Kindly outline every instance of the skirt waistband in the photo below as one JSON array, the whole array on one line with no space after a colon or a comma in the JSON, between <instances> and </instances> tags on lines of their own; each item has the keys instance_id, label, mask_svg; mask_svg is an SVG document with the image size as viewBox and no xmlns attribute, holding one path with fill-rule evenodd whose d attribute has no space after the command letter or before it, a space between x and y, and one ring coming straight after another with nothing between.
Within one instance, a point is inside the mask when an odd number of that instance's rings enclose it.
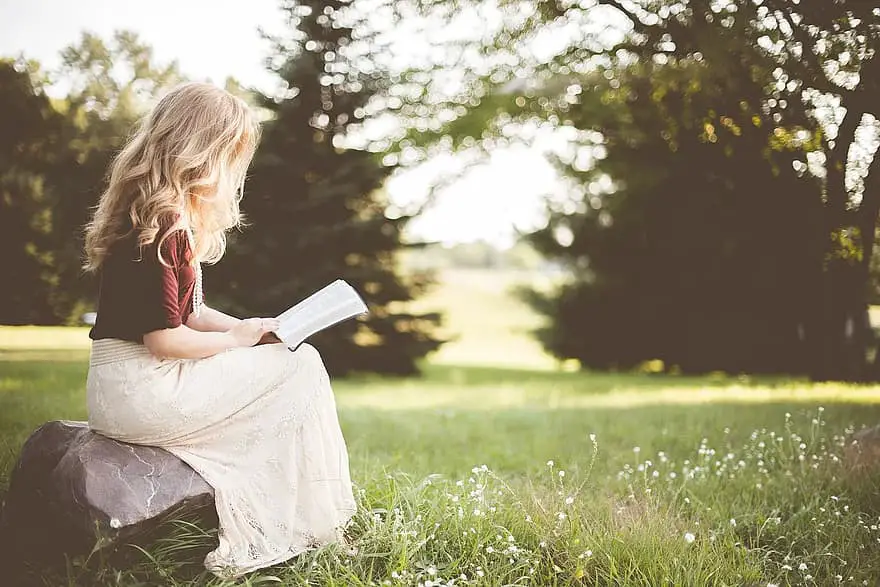
<instances>
[{"instance_id":1,"label":"skirt waistband","mask_svg":"<svg viewBox=\"0 0 880 587\"><path fill-rule=\"evenodd\" d=\"M135 358L147 357L152 356L147 347L142 344L130 341L115 339L102 339L92 341L90 359L90 366L96 366L109 364Z\"/></svg>"}]
</instances>

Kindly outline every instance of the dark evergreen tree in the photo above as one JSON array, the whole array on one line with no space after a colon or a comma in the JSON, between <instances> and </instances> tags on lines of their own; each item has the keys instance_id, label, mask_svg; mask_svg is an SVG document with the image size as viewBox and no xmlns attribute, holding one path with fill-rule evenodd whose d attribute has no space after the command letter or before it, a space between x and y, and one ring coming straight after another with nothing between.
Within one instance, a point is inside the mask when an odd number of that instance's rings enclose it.
<instances>
[{"instance_id":1,"label":"dark evergreen tree","mask_svg":"<svg viewBox=\"0 0 880 587\"><path fill-rule=\"evenodd\" d=\"M402 247L402 232L408 217L389 218L384 214L388 203L381 187L393 168L383 165L374 152L344 146L350 130L363 121L369 99L385 85L382 76L358 70L352 53L353 27L342 20L352 17L350 2L336 1L286 2L293 38L277 44L283 63L275 69L288 89L278 100L266 96L261 103L270 113L241 204L249 225L233 237L225 260L206 271L206 291L221 306L240 316L273 316L335 279L344 278L362 293L372 312L366 319L344 323L317 335L312 342L319 347L332 374L363 370L406 375L417 371L417 360L439 346L432 333L440 318L435 314L412 314L404 308L427 284L422 280L403 278L397 266L397 255Z\"/></svg>"},{"instance_id":2,"label":"dark evergreen tree","mask_svg":"<svg viewBox=\"0 0 880 587\"><path fill-rule=\"evenodd\" d=\"M569 171L585 183L585 204L578 210L553 214L549 227L531 236L541 250L571 267L577 278L549 296L534 295L536 304L551 320L541 335L548 349L563 358L578 358L587 368L631 368L646 360L659 359L686 372L726 371L807 373L811 363L806 339L822 280L823 248L821 193L817 180L786 172L804 155L803 149L818 143L814 127L780 129L759 109L762 86L753 82L746 67L717 71L695 61L689 64L636 66L608 80L600 74L584 81L589 89L568 114L577 127L603 129L605 154L589 172ZM614 193L602 194L602 177L608 175L616 182Z\"/></svg>"},{"instance_id":3,"label":"dark evergreen tree","mask_svg":"<svg viewBox=\"0 0 880 587\"><path fill-rule=\"evenodd\" d=\"M4 283L0 290L0 324L52 324L56 320L49 299L58 284L54 270L50 239L53 228L52 203L53 195L44 175L52 164L52 157L59 134L61 121L48 99L32 81L26 64L0 59L0 178L0 272L4 277Z\"/></svg>"}]
</instances>

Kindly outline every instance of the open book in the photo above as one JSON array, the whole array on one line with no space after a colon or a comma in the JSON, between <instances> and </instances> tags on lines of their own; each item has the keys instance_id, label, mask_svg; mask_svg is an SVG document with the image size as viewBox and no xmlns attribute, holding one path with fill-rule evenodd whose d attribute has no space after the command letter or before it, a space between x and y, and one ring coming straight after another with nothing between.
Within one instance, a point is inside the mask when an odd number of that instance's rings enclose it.
<instances>
[{"instance_id":1,"label":"open book","mask_svg":"<svg viewBox=\"0 0 880 587\"><path fill-rule=\"evenodd\" d=\"M340 278L295 305L277 317L281 323L276 336L291 349L294 349L311 336L338 323L368 312L367 306L353 287Z\"/></svg>"}]
</instances>

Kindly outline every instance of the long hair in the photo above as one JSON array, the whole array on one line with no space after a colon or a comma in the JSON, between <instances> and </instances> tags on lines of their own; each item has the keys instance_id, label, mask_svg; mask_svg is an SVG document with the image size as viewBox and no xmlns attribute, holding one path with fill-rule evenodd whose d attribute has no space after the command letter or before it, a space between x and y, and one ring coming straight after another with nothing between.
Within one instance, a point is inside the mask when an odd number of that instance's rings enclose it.
<instances>
[{"instance_id":1,"label":"long hair","mask_svg":"<svg viewBox=\"0 0 880 587\"><path fill-rule=\"evenodd\" d=\"M246 173L259 141L260 127L253 113L245 102L226 91L208 83L185 83L171 90L139 124L124 148L117 154L110 167L108 184L85 231L85 271L95 272L99 269L113 244L135 231L139 247L143 248L159 239L157 252L174 224L188 222L195 235L194 258L201 262L214 263L224 255L226 247L226 231L241 224L239 205Z\"/></svg>"}]
</instances>

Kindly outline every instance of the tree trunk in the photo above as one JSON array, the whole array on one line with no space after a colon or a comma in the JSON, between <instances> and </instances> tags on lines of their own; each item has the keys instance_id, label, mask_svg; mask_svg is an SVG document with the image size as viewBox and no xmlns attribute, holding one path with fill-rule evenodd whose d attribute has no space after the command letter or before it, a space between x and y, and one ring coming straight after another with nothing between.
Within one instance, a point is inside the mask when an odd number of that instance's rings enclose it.
<instances>
[{"instance_id":1,"label":"tree trunk","mask_svg":"<svg viewBox=\"0 0 880 587\"><path fill-rule=\"evenodd\" d=\"M865 182L862 204L859 209L862 238L863 257L860 266L860 292L865 313L868 317L868 305L871 261L875 242L875 235L877 219L880 212L880 149L875 154L869 169ZM872 382L880 381L880 348L866 368L863 379ZM877 347L877 342L869 317L865 321L863 332L863 345L866 350L871 346Z\"/></svg>"},{"instance_id":2,"label":"tree trunk","mask_svg":"<svg viewBox=\"0 0 880 587\"><path fill-rule=\"evenodd\" d=\"M870 220L872 227L877 215L876 206L871 204L866 184L865 197L853 220L846 207L850 197L844 184L850 146L855 142L856 132L867 109L860 104L861 94L848 94L843 105L848 109L838 133L835 148L826 148L827 195L826 210L826 232L828 236L825 265L812 337L812 349L813 359L810 374L812 379L820 381L832 380L855 381L863 379L865 374L868 333L865 321L867 309L867 271L863 270L864 262L870 262L871 250L864 251L862 261L854 265L849 260L837 258L837 244L832 235L854 227L860 228ZM869 241L873 247L873 230Z\"/></svg>"}]
</instances>

